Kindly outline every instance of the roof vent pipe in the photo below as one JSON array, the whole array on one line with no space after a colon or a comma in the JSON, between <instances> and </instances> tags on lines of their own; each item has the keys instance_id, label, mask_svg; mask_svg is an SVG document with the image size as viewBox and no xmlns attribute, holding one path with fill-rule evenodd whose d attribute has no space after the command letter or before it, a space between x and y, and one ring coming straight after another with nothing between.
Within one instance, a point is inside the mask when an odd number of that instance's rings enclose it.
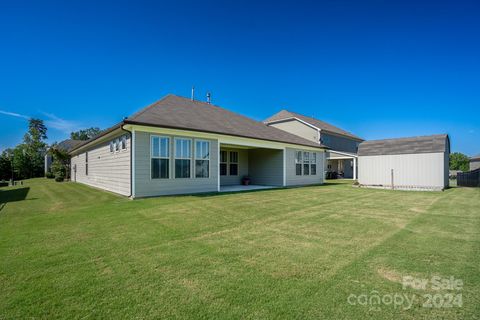
<instances>
[{"instance_id":1,"label":"roof vent pipe","mask_svg":"<svg viewBox=\"0 0 480 320\"><path fill-rule=\"evenodd\" d=\"M210 104L211 104L211 93L209 92L208 91L206 96L207 98L207 103Z\"/></svg>"},{"instance_id":2,"label":"roof vent pipe","mask_svg":"<svg viewBox=\"0 0 480 320\"><path fill-rule=\"evenodd\" d=\"M191 100L194 101L194 98L195 88L196 87L192 86L191 93Z\"/></svg>"}]
</instances>

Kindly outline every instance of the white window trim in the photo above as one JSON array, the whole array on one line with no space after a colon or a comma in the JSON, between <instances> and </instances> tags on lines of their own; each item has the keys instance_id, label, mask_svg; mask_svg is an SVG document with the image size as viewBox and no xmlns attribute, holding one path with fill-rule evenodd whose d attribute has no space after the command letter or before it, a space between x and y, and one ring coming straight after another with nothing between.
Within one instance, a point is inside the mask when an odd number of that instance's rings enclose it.
<instances>
[{"instance_id":1,"label":"white window trim","mask_svg":"<svg viewBox=\"0 0 480 320\"><path fill-rule=\"evenodd\" d=\"M310 152L310 157L309 155L310 160L310 164L309 175L314 176L316 176L318 174L317 171L318 167L317 163L317 159L318 155L317 156L316 152ZM312 165L315 165L315 174L312 174Z\"/></svg>"},{"instance_id":2,"label":"white window trim","mask_svg":"<svg viewBox=\"0 0 480 320\"><path fill-rule=\"evenodd\" d=\"M120 138L120 151L118 152L123 152L127 150L128 149L127 146L128 139L127 135L122 135ZM125 148L122 148L122 140L125 139Z\"/></svg>"},{"instance_id":3,"label":"white window trim","mask_svg":"<svg viewBox=\"0 0 480 320\"><path fill-rule=\"evenodd\" d=\"M228 158L227 156L228 166L227 164L228 172L228 176L237 177L239 176L240 169L239 164L239 156L240 156L238 151L234 150L230 150L227 152ZM237 173L236 175L232 175L230 172L230 165L232 164L236 164L237 166ZM232 152L237 154L237 160L236 162L232 162L231 160L231 156L230 155Z\"/></svg>"},{"instance_id":4,"label":"white window trim","mask_svg":"<svg viewBox=\"0 0 480 320\"><path fill-rule=\"evenodd\" d=\"M226 166L226 174L221 176L228 176L228 152L230 151L226 150L219 150L219 176L220 174L220 164L225 164ZM224 152L226 153L226 161L224 162L221 161L221 153Z\"/></svg>"},{"instance_id":5,"label":"white window trim","mask_svg":"<svg viewBox=\"0 0 480 320\"><path fill-rule=\"evenodd\" d=\"M165 180L170 179L172 178L171 171L171 143L171 137L167 136L154 135L150 135L150 157L149 161L150 173L150 180ZM152 159L167 159L169 162L168 178L152 178ZM160 138L158 139L164 138L168 139L168 149L167 147L168 153L168 157L161 157L160 155L158 156L159 157L153 156L153 144L152 142L154 138ZM159 155L160 153L160 148L159 150Z\"/></svg>"},{"instance_id":6,"label":"white window trim","mask_svg":"<svg viewBox=\"0 0 480 320\"><path fill-rule=\"evenodd\" d=\"M306 151L303 151L303 160L302 175L305 176L310 176L311 174L310 169L311 169L310 152ZM304 166L307 165L308 165L309 173L307 174L305 174L304 170ZM308 162L305 156L306 155L308 155Z\"/></svg>"},{"instance_id":7,"label":"white window trim","mask_svg":"<svg viewBox=\"0 0 480 320\"><path fill-rule=\"evenodd\" d=\"M173 177L171 178L178 179L192 179L193 175L193 167L192 169L194 155L192 154L193 150L193 145L192 147L193 141L195 139L180 137L174 137L173 156L172 154L173 160ZM176 167L175 160L190 160L190 177L184 178L176 178ZM177 143L175 142L178 140L189 140L190 142L190 157L188 158L177 158L176 155L176 147Z\"/></svg>"},{"instance_id":8,"label":"white window trim","mask_svg":"<svg viewBox=\"0 0 480 320\"><path fill-rule=\"evenodd\" d=\"M295 176L303 176L303 151L301 150L294 150L294 170ZM296 170L296 166L298 165L296 164L300 164L301 170L300 175L297 175ZM300 158L298 163L297 163L297 156L299 152L300 154Z\"/></svg>"},{"instance_id":9,"label":"white window trim","mask_svg":"<svg viewBox=\"0 0 480 320\"><path fill-rule=\"evenodd\" d=\"M193 164L193 167L195 172L193 172L193 177L197 179L209 179L211 176L211 143L209 140L199 139L194 139L193 153L194 151L193 157L194 161L196 160L207 160L208 162L208 177L196 177L196 165L195 161ZM197 159L196 154L197 149L196 151L197 146L196 143L199 142L204 142L208 143L208 159Z\"/></svg>"}]
</instances>

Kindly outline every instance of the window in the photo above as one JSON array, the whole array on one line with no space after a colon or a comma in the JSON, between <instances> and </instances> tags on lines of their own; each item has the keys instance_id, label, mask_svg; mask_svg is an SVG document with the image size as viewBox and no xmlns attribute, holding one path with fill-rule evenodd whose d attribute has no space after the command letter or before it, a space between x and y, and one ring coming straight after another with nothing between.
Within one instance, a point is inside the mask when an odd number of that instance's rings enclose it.
<instances>
[{"instance_id":1,"label":"window","mask_svg":"<svg viewBox=\"0 0 480 320\"><path fill-rule=\"evenodd\" d=\"M302 175L302 152L300 151L296 151L295 154L295 167L296 175Z\"/></svg>"},{"instance_id":2,"label":"window","mask_svg":"<svg viewBox=\"0 0 480 320\"><path fill-rule=\"evenodd\" d=\"M238 152L234 151L230 151L230 158L229 171L229 175L232 176L237 176L238 174Z\"/></svg>"},{"instance_id":3,"label":"window","mask_svg":"<svg viewBox=\"0 0 480 320\"><path fill-rule=\"evenodd\" d=\"M220 175L222 176L226 176L227 174L227 151L220 151Z\"/></svg>"},{"instance_id":4,"label":"window","mask_svg":"<svg viewBox=\"0 0 480 320\"><path fill-rule=\"evenodd\" d=\"M304 159L303 164L303 174L305 175L309 175L310 167L309 152L304 152L303 155Z\"/></svg>"},{"instance_id":5,"label":"window","mask_svg":"<svg viewBox=\"0 0 480 320\"><path fill-rule=\"evenodd\" d=\"M110 143L110 152L113 153L114 151L114 143L112 140Z\"/></svg>"},{"instance_id":6,"label":"window","mask_svg":"<svg viewBox=\"0 0 480 320\"><path fill-rule=\"evenodd\" d=\"M311 159L310 170L310 174L312 175L316 175L316 158L317 154L315 152L311 154Z\"/></svg>"},{"instance_id":7,"label":"window","mask_svg":"<svg viewBox=\"0 0 480 320\"><path fill-rule=\"evenodd\" d=\"M190 170L191 166L191 140L189 139L175 138L175 178L190 178L191 176Z\"/></svg>"},{"instance_id":8,"label":"window","mask_svg":"<svg viewBox=\"0 0 480 320\"><path fill-rule=\"evenodd\" d=\"M127 138L125 135L121 137L121 148L122 150L126 150L127 146Z\"/></svg>"},{"instance_id":9,"label":"window","mask_svg":"<svg viewBox=\"0 0 480 320\"><path fill-rule=\"evenodd\" d=\"M167 137L151 136L151 179L169 179L169 161L170 139Z\"/></svg>"},{"instance_id":10,"label":"window","mask_svg":"<svg viewBox=\"0 0 480 320\"><path fill-rule=\"evenodd\" d=\"M118 152L120 148L120 142L118 138L116 139L115 140L115 152Z\"/></svg>"},{"instance_id":11,"label":"window","mask_svg":"<svg viewBox=\"0 0 480 320\"><path fill-rule=\"evenodd\" d=\"M88 152L86 152L85 155L85 175L89 176L88 175Z\"/></svg>"},{"instance_id":12,"label":"window","mask_svg":"<svg viewBox=\"0 0 480 320\"><path fill-rule=\"evenodd\" d=\"M195 178L209 178L209 170L210 148L210 144L208 141L204 141L196 140L195 143Z\"/></svg>"}]
</instances>

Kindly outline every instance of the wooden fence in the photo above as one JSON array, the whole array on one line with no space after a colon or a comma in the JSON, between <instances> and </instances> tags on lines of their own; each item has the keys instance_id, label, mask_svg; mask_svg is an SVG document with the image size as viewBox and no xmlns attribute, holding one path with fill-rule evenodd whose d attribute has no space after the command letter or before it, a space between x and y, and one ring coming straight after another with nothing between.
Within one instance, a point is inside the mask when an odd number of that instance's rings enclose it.
<instances>
[{"instance_id":1,"label":"wooden fence","mask_svg":"<svg viewBox=\"0 0 480 320\"><path fill-rule=\"evenodd\" d=\"M480 169L475 170L463 173L458 173L457 176L457 185L459 186L472 187L480 187Z\"/></svg>"}]
</instances>

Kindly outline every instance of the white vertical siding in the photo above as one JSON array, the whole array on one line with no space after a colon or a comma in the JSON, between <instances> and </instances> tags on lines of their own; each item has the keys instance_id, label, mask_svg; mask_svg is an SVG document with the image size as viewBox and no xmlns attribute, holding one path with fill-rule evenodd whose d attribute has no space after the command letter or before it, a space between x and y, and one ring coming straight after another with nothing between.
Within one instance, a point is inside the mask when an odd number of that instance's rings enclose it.
<instances>
[{"instance_id":1,"label":"white vertical siding","mask_svg":"<svg viewBox=\"0 0 480 320\"><path fill-rule=\"evenodd\" d=\"M117 152L111 153L109 143L119 136L103 142L88 149L88 176L86 173L86 156L85 151L71 158L71 180L127 196L131 195L130 184L130 160L130 154L131 142L130 135L126 133L122 133L122 135L127 135L127 146L126 150L121 150Z\"/></svg>"},{"instance_id":2,"label":"white vertical siding","mask_svg":"<svg viewBox=\"0 0 480 320\"><path fill-rule=\"evenodd\" d=\"M446 166L448 156L443 153L425 153L421 154L380 155L368 156L359 156L358 163L358 180L361 185L378 186L383 186L390 187L392 183L391 174L393 168L394 176L393 180L395 188L410 189L434 189L439 190L445 188L448 184L448 165Z\"/></svg>"}]
</instances>

